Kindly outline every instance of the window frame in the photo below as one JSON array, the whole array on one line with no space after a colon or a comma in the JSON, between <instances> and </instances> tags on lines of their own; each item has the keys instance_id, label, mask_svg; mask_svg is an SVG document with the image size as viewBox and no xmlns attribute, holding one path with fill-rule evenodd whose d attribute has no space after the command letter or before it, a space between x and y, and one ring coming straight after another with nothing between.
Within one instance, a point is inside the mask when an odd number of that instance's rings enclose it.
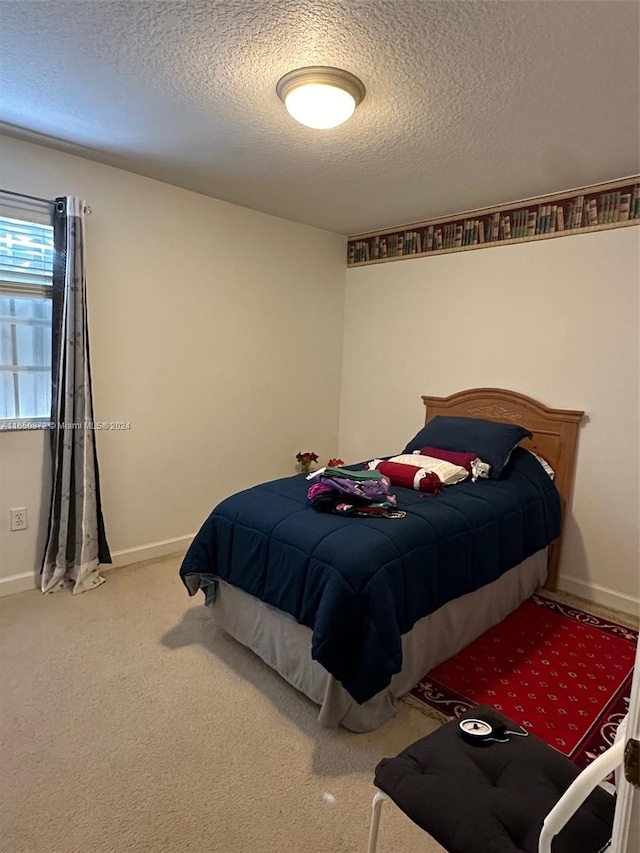
<instances>
[{"instance_id":1,"label":"window frame","mask_svg":"<svg viewBox=\"0 0 640 853\"><path fill-rule=\"evenodd\" d=\"M52 271L50 284L27 283L5 280L0 271L0 296L11 298L47 299L51 301L51 321L40 321L36 318L22 318L16 317L12 334L12 347L17 347L15 336L15 327L19 325L44 326L51 328L53 339L53 326L55 290ZM31 225L46 225L53 227L54 202L27 199L13 200L0 194L0 216L20 220ZM51 416L48 414L35 417L0 417L0 432L11 432L23 430L46 429L50 427ZM13 365L0 365L0 375L7 373L14 375L14 401L19 402L19 391L15 386L18 373L46 372L34 365ZM48 369L49 381L52 381L53 358Z\"/></svg>"}]
</instances>

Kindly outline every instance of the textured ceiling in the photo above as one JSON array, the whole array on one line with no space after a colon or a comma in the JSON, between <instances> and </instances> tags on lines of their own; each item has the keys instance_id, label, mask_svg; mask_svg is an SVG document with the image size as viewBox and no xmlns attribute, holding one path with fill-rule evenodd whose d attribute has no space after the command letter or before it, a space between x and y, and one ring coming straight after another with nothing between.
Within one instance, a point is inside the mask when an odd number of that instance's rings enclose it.
<instances>
[{"instance_id":1,"label":"textured ceiling","mask_svg":"<svg viewBox=\"0 0 640 853\"><path fill-rule=\"evenodd\" d=\"M341 233L351 234L629 175L640 171L639 4L623 1L492 2L316 0L210 0L38 2L0 1L0 119L6 132L21 135L20 127L82 147L87 156L238 204ZM368 93L352 120L332 131L313 131L293 122L274 93L278 77L293 68L310 64L341 66L363 79Z\"/></svg>"}]
</instances>

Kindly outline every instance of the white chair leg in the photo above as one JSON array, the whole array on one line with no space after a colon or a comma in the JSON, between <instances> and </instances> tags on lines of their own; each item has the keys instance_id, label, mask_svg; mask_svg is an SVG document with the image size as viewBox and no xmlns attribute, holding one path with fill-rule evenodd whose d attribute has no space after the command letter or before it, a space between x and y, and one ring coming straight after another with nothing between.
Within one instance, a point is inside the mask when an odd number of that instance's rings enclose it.
<instances>
[{"instance_id":1,"label":"white chair leg","mask_svg":"<svg viewBox=\"0 0 640 853\"><path fill-rule=\"evenodd\" d=\"M538 849L539 853L550 853L553 839L562 829L600 782L623 763L623 757L625 742L624 738L616 742L584 769L575 779L545 818L539 838Z\"/></svg>"},{"instance_id":2,"label":"white chair leg","mask_svg":"<svg viewBox=\"0 0 640 853\"><path fill-rule=\"evenodd\" d=\"M372 815L370 829L368 848L368 853L376 853L378 835L382 804L390 798L387 795L378 790L374 796L372 802Z\"/></svg>"}]
</instances>

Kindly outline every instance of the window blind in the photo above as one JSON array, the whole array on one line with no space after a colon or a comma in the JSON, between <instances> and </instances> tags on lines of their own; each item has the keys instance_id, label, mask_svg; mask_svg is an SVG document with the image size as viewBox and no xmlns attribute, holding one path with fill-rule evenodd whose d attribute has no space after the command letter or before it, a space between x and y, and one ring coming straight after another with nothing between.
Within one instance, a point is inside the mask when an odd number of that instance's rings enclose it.
<instances>
[{"instance_id":1,"label":"window blind","mask_svg":"<svg viewBox=\"0 0 640 853\"><path fill-rule=\"evenodd\" d=\"M33 202L29 204L9 202L0 197L0 282L7 284L18 284L36 286L50 286L52 282L53 268L53 246L52 205L41 202Z\"/></svg>"},{"instance_id":2,"label":"window blind","mask_svg":"<svg viewBox=\"0 0 640 853\"><path fill-rule=\"evenodd\" d=\"M0 429L6 428L6 422L49 417L51 386L51 338L53 275L53 249L52 204L35 200L7 200L0 192Z\"/></svg>"}]
</instances>

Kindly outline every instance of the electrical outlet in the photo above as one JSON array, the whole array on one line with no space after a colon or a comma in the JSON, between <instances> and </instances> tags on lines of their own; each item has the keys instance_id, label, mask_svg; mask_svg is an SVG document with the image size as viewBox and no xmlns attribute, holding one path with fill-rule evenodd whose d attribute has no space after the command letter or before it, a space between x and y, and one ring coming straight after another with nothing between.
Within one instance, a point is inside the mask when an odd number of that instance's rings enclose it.
<instances>
[{"instance_id":1,"label":"electrical outlet","mask_svg":"<svg viewBox=\"0 0 640 853\"><path fill-rule=\"evenodd\" d=\"M28 525L27 512L26 506L22 508L14 508L10 510L10 527L11 531L17 531L27 529Z\"/></svg>"}]
</instances>

